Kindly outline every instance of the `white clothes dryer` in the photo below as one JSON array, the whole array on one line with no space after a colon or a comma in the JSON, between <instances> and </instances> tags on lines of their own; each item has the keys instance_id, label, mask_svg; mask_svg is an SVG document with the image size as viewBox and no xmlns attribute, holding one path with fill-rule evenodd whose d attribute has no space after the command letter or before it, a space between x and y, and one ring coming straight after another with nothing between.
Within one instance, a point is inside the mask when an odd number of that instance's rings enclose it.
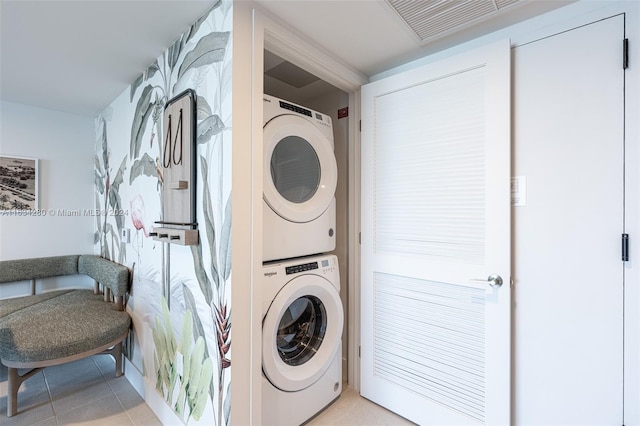
<instances>
[{"instance_id":1,"label":"white clothes dryer","mask_svg":"<svg viewBox=\"0 0 640 426\"><path fill-rule=\"evenodd\" d=\"M335 249L335 236L336 218L335 193L337 182L337 166L334 151L334 141L331 117L289 102L264 94L263 107L264 111L263 132L264 147L263 204L263 262L328 252Z\"/></svg>"},{"instance_id":2,"label":"white clothes dryer","mask_svg":"<svg viewBox=\"0 0 640 426\"><path fill-rule=\"evenodd\" d=\"M297 426L315 415L339 396L342 388L341 340L344 320L342 304L339 293L340 289L338 261L335 255L322 255L275 263L264 264L263 270L262 385L262 424L266 426Z\"/></svg>"}]
</instances>

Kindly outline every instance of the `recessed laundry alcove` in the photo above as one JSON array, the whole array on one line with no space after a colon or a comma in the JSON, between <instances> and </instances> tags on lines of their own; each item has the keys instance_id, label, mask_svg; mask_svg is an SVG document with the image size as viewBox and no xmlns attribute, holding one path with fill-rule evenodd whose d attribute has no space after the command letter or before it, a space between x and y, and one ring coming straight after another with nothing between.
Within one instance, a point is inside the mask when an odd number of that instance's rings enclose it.
<instances>
[{"instance_id":1,"label":"recessed laundry alcove","mask_svg":"<svg viewBox=\"0 0 640 426\"><path fill-rule=\"evenodd\" d=\"M297 104L307 107L331 117L334 131L334 149L338 172L338 180L335 194L336 202L336 248L332 253L338 257L340 272L341 289L340 294L343 304L345 323L342 342L343 380L348 381L348 355L350 331L347 324L349 293L349 200L349 119L348 112L349 94L312 73L272 52L264 49L264 93Z\"/></svg>"}]
</instances>

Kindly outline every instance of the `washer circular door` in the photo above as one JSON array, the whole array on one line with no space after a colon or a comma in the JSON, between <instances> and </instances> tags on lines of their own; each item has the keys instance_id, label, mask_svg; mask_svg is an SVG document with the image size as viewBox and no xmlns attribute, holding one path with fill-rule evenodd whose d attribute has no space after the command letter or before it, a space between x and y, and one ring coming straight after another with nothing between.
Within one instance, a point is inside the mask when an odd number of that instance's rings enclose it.
<instances>
[{"instance_id":1,"label":"washer circular door","mask_svg":"<svg viewBox=\"0 0 640 426\"><path fill-rule=\"evenodd\" d=\"M264 374L274 386L284 391L298 391L306 388L316 382L326 371L334 359L340 346L343 324L343 312L340 297L334 286L326 280L316 275L303 275L293 279L283 287L274 299L263 320L263 348L262 353Z\"/></svg>"},{"instance_id":2,"label":"washer circular door","mask_svg":"<svg viewBox=\"0 0 640 426\"><path fill-rule=\"evenodd\" d=\"M287 220L299 223L309 222L317 218L327 209L334 197L337 181L337 166L331 141L311 122L295 115L285 114L270 120L264 128L264 199L271 209L277 214Z\"/></svg>"}]
</instances>

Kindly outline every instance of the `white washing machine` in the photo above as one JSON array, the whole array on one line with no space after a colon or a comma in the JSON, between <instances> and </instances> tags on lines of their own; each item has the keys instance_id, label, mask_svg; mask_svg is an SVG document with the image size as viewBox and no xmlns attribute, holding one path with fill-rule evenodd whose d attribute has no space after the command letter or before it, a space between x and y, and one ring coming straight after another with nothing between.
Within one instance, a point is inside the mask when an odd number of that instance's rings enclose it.
<instances>
[{"instance_id":1,"label":"white washing machine","mask_svg":"<svg viewBox=\"0 0 640 426\"><path fill-rule=\"evenodd\" d=\"M264 152L263 203L263 262L328 252L335 249L335 236L336 218L335 193L337 182L337 166L334 151L334 141L331 117L303 107L268 95L264 95L264 125L263 130Z\"/></svg>"},{"instance_id":2,"label":"white washing machine","mask_svg":"<svg viewBox=\"0 0 640 426\"><path fill-rule=\"evenodd\" d=\"M297 426L315 415L339 396L342 389L341 339L344 321L342 304L339 293L340 289L338 261L335 255L321 255L263 265L263 278L262 391L262 424L266 426Z\"/></svg>"}]
</instances>

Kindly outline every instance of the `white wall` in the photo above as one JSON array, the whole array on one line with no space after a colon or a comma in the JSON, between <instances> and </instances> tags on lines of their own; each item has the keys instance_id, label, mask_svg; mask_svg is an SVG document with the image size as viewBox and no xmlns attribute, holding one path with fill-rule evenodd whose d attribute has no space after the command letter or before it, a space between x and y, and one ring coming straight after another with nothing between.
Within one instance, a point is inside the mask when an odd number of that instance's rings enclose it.
<instances>
[{"instance_id":1,"label":"white wall","mask_svg":"<svg viewBox=\"0 0 640 426\"><path fill-rule=\"evenodd\" d=\"M78 211L94 209L94 173L93 169L94 147L94 118L78 116L9 102L0 102L0 155L32 157L39 159L39 208L43 210L42 216L19 216L10 211L0 212L0 260L75 254L93 253L93 217L63 215L57 210ZM9 285L0 288L0 298L16 295ZM28 287L23 286L24 290L29 291Z\"/></svg>"}]
</instances>

